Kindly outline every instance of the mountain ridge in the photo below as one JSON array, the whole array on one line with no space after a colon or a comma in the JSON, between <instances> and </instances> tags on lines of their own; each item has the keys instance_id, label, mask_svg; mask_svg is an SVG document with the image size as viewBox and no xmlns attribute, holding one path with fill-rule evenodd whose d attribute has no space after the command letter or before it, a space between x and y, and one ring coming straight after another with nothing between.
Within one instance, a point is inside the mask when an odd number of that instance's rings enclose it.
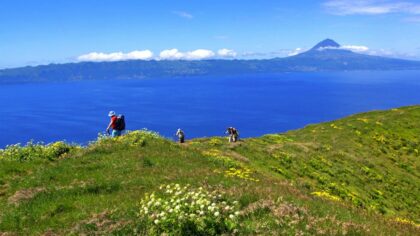
<instances>
[{"instance_id":1,"label":"mountain ridge","mask_svg":"<svg viewBox=\"0 0 420 236\"><path fill-rule=\"evenodd\" d=\"M342 46L335 41L331 39L328 38L320 42L310 49L311 50L317 50L325 48L339 48Z\"/></svg>"},{"instance_id":2,"label":"mountain ridge","mask_svg":"<svg viewBox=\"0 0 420 236\"><path fill-rule=\"evenodd\" d=\"M338 43L330 39L327 39L317 44L310 50L293 56L281 58L244 60L240 59L231 60L221 59L197 60L193 61L185 60L152 60L148 61L140 60L133 60L110 62L86 62L59 64L42 65L34 67L25 67L0 70L0 83L38 82L59 81L84 80L111 79L158 78L167 77L200 76L246 75L250 74L296 72L331 71L376 70L420 70L420 61L413 61L360 54L347 50L341 49Z\"/></svg>"}]
</instances>

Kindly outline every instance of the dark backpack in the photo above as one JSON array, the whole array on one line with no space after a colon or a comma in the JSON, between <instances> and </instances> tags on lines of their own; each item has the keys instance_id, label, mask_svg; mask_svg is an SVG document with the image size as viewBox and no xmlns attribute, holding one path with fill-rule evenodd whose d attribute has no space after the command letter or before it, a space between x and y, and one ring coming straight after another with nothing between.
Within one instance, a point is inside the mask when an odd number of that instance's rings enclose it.
<instances>
[{"instance_id":1,"label":"dark backpack","mask_svg":"<svg viewBox=\"0 0 420 236\"><path fill-rule=\"evenodd\" d=\"M232 128L231 130L231 134L236 135L239 133L237 131L236 128Z\"/></svg>"},{"instance_id":2,"label":"dark backpack","mask_svg":"<svg viewBox=\"0 0 420 236\"><path fill-rule=\"evenodd\" d=\"M124 115L119 115L116 120L115 123L115 128L113 129L120 131L125 130L125 126L126 126L125 122L125 118Z\"/></svg>"}]
</instances>

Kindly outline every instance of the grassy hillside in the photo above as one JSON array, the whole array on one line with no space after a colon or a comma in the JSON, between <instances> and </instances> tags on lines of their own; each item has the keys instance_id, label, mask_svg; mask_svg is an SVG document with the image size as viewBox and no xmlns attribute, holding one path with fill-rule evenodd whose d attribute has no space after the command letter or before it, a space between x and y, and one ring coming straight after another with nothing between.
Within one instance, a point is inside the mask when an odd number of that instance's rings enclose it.
<instances>
[{"instance_id":1,"label":"grassy hillside","mask_svg":"<svg viewBox=\"0 0 420 236\"><path fill-rule=\"evenodd\" d=\"M0 235L44 234L51 235L85 234L146 235L162 233L208 235L214 234L267 235L418 235L420 231L420 172L419 168L420 132L420 105L386 111L370 112L327 123L311 125L299 130L242 140L230 145L225 138L218 137L192 140L183 145L176 144L149 131L136 131L118 139L101 138L86 147L73 146L60 142L44 146L30 143L27 147L11 146L0 152Z\"/></svg>"}]
</instances>

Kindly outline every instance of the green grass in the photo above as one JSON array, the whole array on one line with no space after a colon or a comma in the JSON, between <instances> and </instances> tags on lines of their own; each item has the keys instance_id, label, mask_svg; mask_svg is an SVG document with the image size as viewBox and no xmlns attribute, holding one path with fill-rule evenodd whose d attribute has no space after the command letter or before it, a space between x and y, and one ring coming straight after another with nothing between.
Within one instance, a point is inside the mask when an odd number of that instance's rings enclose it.
<instances>
[{"instance_id":1,"label":"green grass","mask_svg":"<svg viewBox=\"0 0 420 236\"><path fill-rule=\"evenodd\" d=\"M0 151L0 233L35 235L47 233L66 234L109 234L120 235L147 234L148 228L139 214L139 203L146 193L159 192L159 185L176 183L220 191L231 201L238 201L240 205L239 230L236 234L245 235L265 234L270 235L292 235L296 234L311 235L418 235L420 219L420 172L419 168L420 134L420 106L414 106L384 111L378 111L360 114L335 121L309 126L298 130L243 140L234 144L228 144L227 139L219 137L192 140L183 145L179 145L149 132L139 131L118 139L101 139L84 148L59 144L46 147L16 148L15 152Z\"/></svg>"}]
</instances>

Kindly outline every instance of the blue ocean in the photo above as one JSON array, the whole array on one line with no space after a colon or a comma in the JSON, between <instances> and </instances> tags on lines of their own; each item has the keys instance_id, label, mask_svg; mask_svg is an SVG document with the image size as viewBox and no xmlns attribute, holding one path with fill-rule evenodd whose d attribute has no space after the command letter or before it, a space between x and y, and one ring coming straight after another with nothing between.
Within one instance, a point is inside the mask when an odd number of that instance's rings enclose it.
<instances>
[{"instance_id":1,"label":"blue ocean","mask_svg":"<svg viewBox=\"0 0 420 236\"><path fill-rule=\"evenodd\" d=\"M387 109L402 106L420 104L420 71L363 71L359 72L321 72L266 74L232 77L195 77L159 79L88 81L0 85L0 98L2 102L0 136L0 147L17 143L25 143L31 140L46 143L59 140L84 144L95 139L99 133L103 133L109 121L108 112L112 110L125 115L128 130L133 130L145 128L156 131L167 138L173 138L177 128L182 128L188 138L223 135L227 126L237 127L242 137L252 137L270 133L282 132L303 127L309 124L337 119L355 113L381 109Z\"/></svg>"}]
</instances>

